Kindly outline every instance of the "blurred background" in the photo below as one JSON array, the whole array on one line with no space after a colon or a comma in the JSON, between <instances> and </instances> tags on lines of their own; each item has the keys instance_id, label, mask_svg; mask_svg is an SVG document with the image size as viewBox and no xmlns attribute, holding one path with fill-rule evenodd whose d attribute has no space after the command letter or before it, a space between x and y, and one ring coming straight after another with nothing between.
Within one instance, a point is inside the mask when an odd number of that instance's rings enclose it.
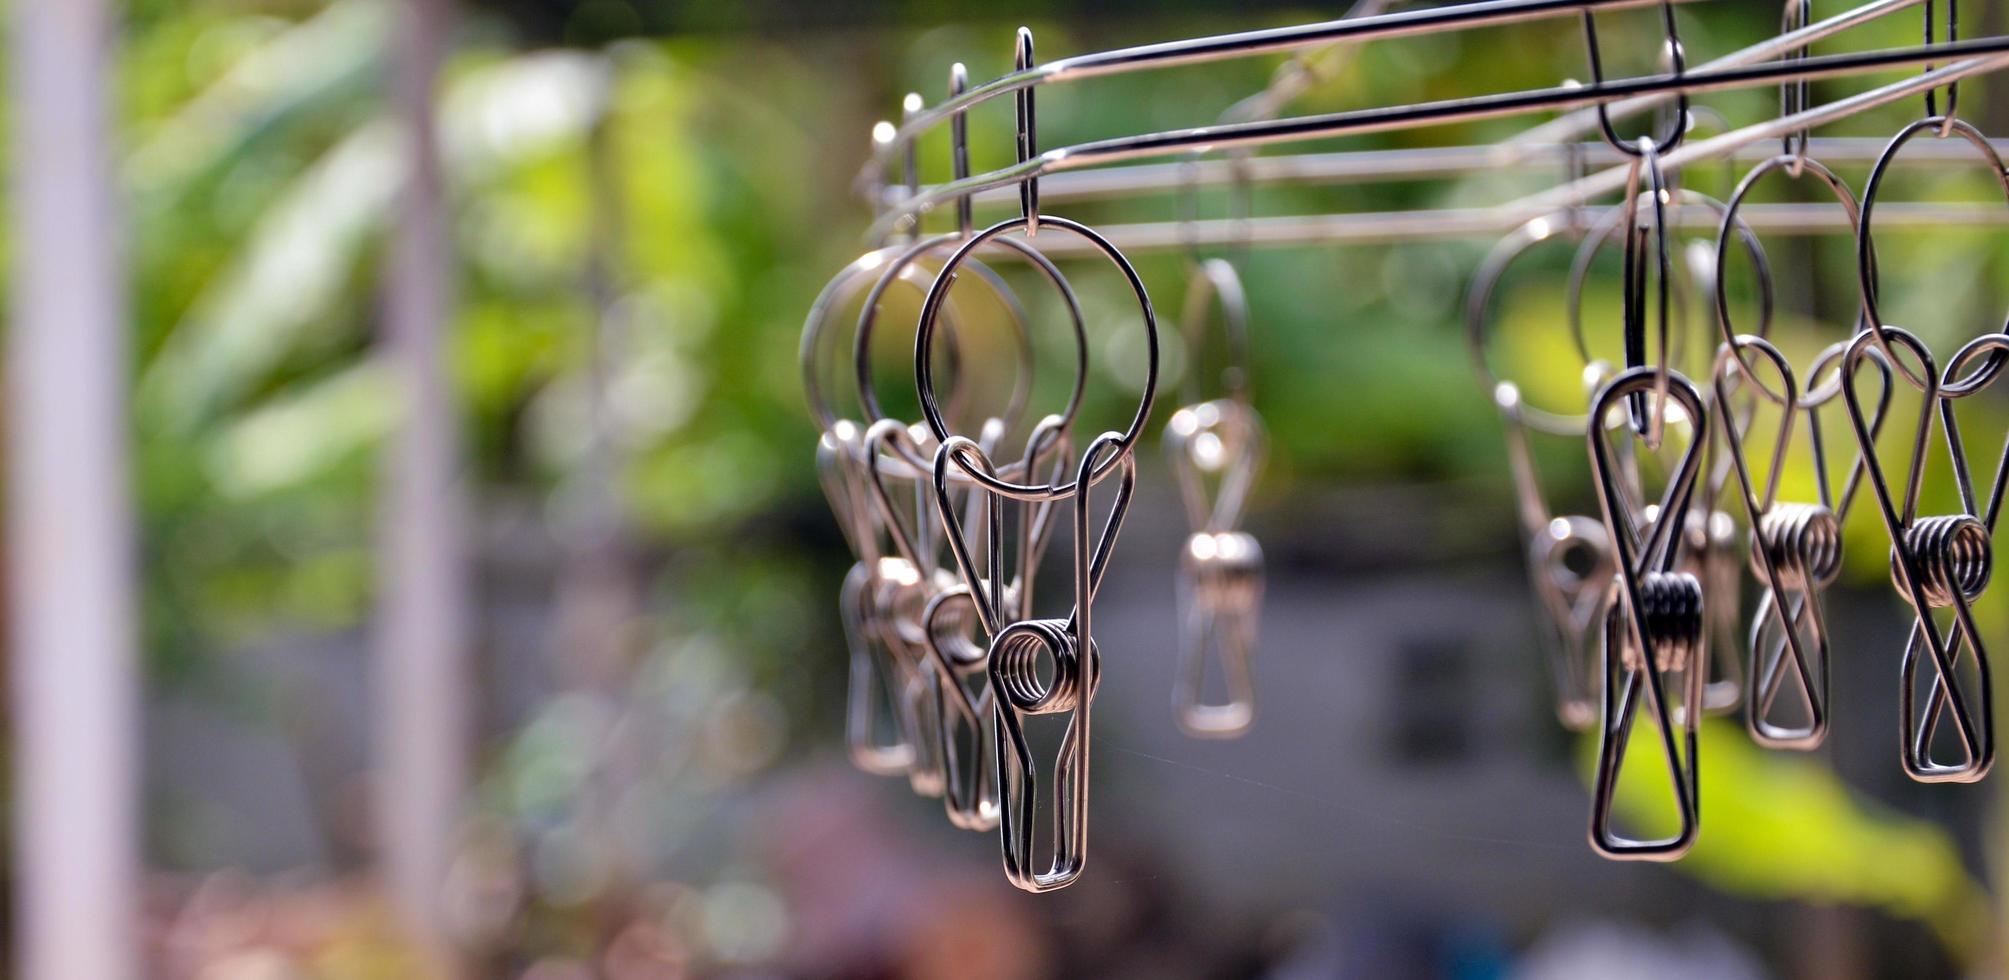
<instances>
[{"instance_id":1,"label":"blurred background","mask_svg":"<svg viewBox=\"0 0 2009 980\"><path fill-rule=\"evenodd\" d=\"M811 299L866 243L871 214L855 185L873 130L913 90L938 100L956 60L981 81L1009 70L1014 28L1031 25L1043 60L1138 43L1338 17L1346 5L800 0L707 4L612 0L133 0L91 19L97 4L15 4L10 71L14 188L9 480L39 508L9 523L15 837L8 941L21 976L92 962L116 975L253 980L451 975L518 978L1881 977L1994 975L2002 969L2003 783L1915 785L1897 767L1897 663L1909 614L1890 589L1883 529L1868 506L1850 515L1845 578L1827 603L1836 639L1835 734L1810 755L1759 750L1732 717L1706 726L1701 844L1679 865L1612 865L1584 844L1591 744L1555 724L1498 420L1464 350L1459 302L1489 239L1249 251L1255 399L1273 439L1247 524L1270 556L1254 732L1237 742L1190 741L1173 724L1174 578L1185 524L1155 435L1141 449L1141 489L1095 617L1106 671L1097 701L1091 867L1078 886L1043 896L1007 887L994 835L951 830L935 802L849 766L842 741L847 659L834 598L850 558L817 484L795 348ZM1288 106L1296 114L1541 87L1588 74L1575 24L1566 20L1372 44ZM1999 233L1880 232L1886 317L1950 346L1998 322L2009 252ZM1042 89L1044 145L1207 123L1269 82L1276 56ZM1567 244L1518 264L1496 303L1497 365L1547 406L1582 397L1563 309ZM1259 188L1257 213L1380 211L1496 203L1558 183L1564 174L1530 169L1426 180ZM1858 300L1846 236L1766 240L1779 277L1781 343L1806 352L1846 333ZM1109 267L1079 262L1095 355L1084 432L1127 419L1140 383L1133 309ZM1777 3L1700 3L1679 11L1692 64L1776 32ZM894 416L911 417L912 296L883 308L879 388ZM2003 204L1979 165L1899 169L1889 198ZM1090 224L1229 214L1227 191L1069 206ZM1503 120L1330 141L1320 149L1489 144L1540 120ZM1596 513L1579 442L1537 446L1559 513ZM1602 17L1613 76L1653 71L1654 12ZM113 414L51 444L30 439L37 403L99 392ZM71 775L129 785L79 824L25 796ZM1036 322L1040 413L1059 403L1072 363L1062 323ZM975 170L1012 162L1008 99L971 114ZM1617 351L1617 260L1608 257L1584 305L1596 346ZM1161 312L1179 309L1188 258L1169 248L1135 256ZM1820 54L1917 43L1916 9L1822 43ZM95 594L40 574L78 543L114 571ZM2001 80L1966 86L1963 117L2009 136ZM109 232L51 245L69 200L105 203ZM1920 112L1909 100L1821 132L1884 139ZM1701 98L1733 125L1777 114L1775 90ZM1970 444L1999 445L2009 414L1992 394L1971 409ZM1746 165L1695 167L1684 185L1725 198ZM136 918L77 904L76 880L131 899ZM2003 6L1969 3L1964 35L2003 33ZM99 256L97 301L73 291L71 254ZM923 178L948 174L945 134L920 145ZM1821 201L1819 189L1779 179L1756 199ZM1993 641L2009 618L1999 587L1979 607ZM49 99L97 81L103 112ZM1817 83L1819 102L1899 76ZM114 518L106 540L38 534ZM37 372L55 363L104 364L95 381ZM75 492L106 478L131 488L125 501ZM1175 346L1155 434L1182 380ZM103 140L41 142L98 120ZM64 863L124 838L101 866ZM94 935L35 927L99 917ZM60 318L81 303L100 333ZM1866 166L1835 165L1859 191Z\"/></svg>"}]
</instances>

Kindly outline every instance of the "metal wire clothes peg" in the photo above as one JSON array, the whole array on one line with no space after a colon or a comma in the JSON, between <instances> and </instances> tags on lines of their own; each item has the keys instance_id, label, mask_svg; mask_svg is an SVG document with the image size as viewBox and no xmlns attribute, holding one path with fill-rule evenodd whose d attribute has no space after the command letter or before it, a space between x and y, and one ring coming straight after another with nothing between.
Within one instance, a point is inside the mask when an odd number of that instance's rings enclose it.
<instances>
[{"instance_id":1,"label":"metal wire clothes peg","mask_svg":"<svg viewBox=\"0 0 2009 980\"><path fill-rule=\"evenodd\" d=\"M1830 170L1807 156L1804 133L1786 137L1784 152L1757 165L1741 179L1727 206L1717 237L1714 307L1722 339L1712 376L1719 406L1728 402L1732 382L1777 407L1780 414L1761 493L1745 446L1756 416L1719 411L1719 430L1736 474L1750 526L1749 565L1762 591L1749 630L1747 727L1756 743L1774 748L1806 750L1820 746L1829 728L1830 642L1820 594L1838 577L1841 567L1841 525L1863 472L1860 455L1851 463L1839 500L1831 487L1818 410L1835 398L1841 378L1802 395L1789 359L1761 336L1740 335L1734 325L1723 266L1735 217L1757 184L1775 170L1797 179L1811 175L1842 208L1853 225L1860 217L1857 202L1845 183ZM1808 435L1819 501L1780 502L1780 484L1802 411L1806 412ZM1888 369L1879 353L1876 360L1883 371L1882 393L1869 425L1873 436L1879 430L1891 393ZM1790 669L1797 696L1788 703L1800 720L1786 723L1774 717ZM1812 382L1847 349L1846 339L1822 352L1808 378ZM1779 380L1779 389L1770 388L1750 356L1756 351ZM1805 17L1806 0L1787 0L1786 23ZM1806 94L1782 88L1782 102L1789 106Z\"/></svg>"},{"instance_id":2,"label":"metal wire clothes peg","mask_svg":"<svg viewBox=\"0 0 2009 980\"><path fill-rule=\"evenodd\" d=\"M859 469L875 501L876 528L894 545L892 561L880 560L866 591L871 608L869 618L894 663L899 705L907 721L913 757L906 771L915 791L925 796L941 796L946 786L948 762L943 755L942 725L929 684L933 668L927 660L928 629L921 619L931 598L956 582L942 555L933 495L927 485L933 437L925 428L914 428L886 418L872 378L872 342L885 291L926 256L966 240L953 233L918 240L885 262L862 306L853 340L853 364L861 407L868 422ZM1015 307L1018 368L1011 398L1002 415L986 420L980 429L985 447L993 447L1024 412L1032 377L1032 353L1022 314ZM1051 262L1019 241L1007 240L999 244L1028 260L1062 296L1079 344L1086 346L1084 321L1073 287ZM908 490L906 506L897 507L883 480L891 474ZM1069 419L1076 410L1086 378L1077 375L1066 413Z\"/></svg>"},{"instance_id":3,"label":"metal wire clothes peg","mask_svg":"<svg viewBox=\"0 0 2009 980\"><path fill-rule=\"evenodd\" d=\"M1691 382L1673 369L1668 361L1672 275L1664 177L1654 142L1643 137L1636 166L1648 179L1651 226L1638 223L1639 194L1630 192L1625 206L1625 349L1629 367L1600 390L1591 401L1586 438L1606 534L1612 544L1616 571L1610 583L1616 597L1606 612L1603 638L1600 740L1589 835L1594 850L1611 860L1676 860L1694 844L1700 822L1698 735L1708 670L1703 582L1684 566L1689 515L1709 436L1710 407ZM1612 809L1641 703L1649 706L1679 813L1674 835L1656 839L1627 838L1614 828ZM1631 421L1626 444L1636 435L1650 453L1662 448L1671 407L1689 423L1691 435L1655 506L1642 506L1636 474L1622 472L1607 434L1609 413L1622 402ZM1645 349L1647 251L1651 244L1658 267L1659 363L1637 364ZM1634 405L1651 404L1652 418L1639 418Z\"/></svg>"},{"instance_id":4,"label":"metal wire clothes peg","mask_svg":"<svg viewBox=\"0 0 2009 980\"><path fill-rule=\"evenodd\" d=\"M1196 265L1182 321L1190 355L1197 357L1203 342L1208 309L1217 303L1221 310L1229 361L1223 372L1226 390L1223 397L1191 403L1175 412L1166 426L1165 445L1192 530L1182 550L1178 577L1181 617L1179 657L1173 699L1176 722L1187 735L1205 738L1235 738L1246 732L1255 718L1255 693L1252 670L1263 585L1263 554L1258 540L1237 527L1265 450L1266 433L1250 402L1247 383L1247 304L1239 276L1225 259L1213 258ZM1225 698L1211 703L1203 695L1209 654L1219 662Z\"/></svg>"},{"instance_id":5,"label":"metal wire clothes peg","mask_svg":"<svg viewBox=\"0 0 2009 980\"><path fill-rule=\"evenodd\" d=\"M1704 596L1701 582L1690 572L1678 571L1685 537L1682 532L1708 435L1708 407L1691 382L1677 373L1658 367L1633 367L1615 378L1592 399L1587 437L1606 533L1613 543L1617 570L1611 585L1616 597L1606 614L1603 642L1600 742L1589 837L1594 850L1614 860L1672 861L1691 848L1700 826L1698 734L1705 673L1700 644L1704 629ZM1692 437L1667 483L1657 507L1659 518L1645 525L1643 537L1605 435L1607 417L1623 398L1651 390L1665 390L1692 425ZM1673 836L1648 840L1625 837L1614 829L1612 809L1641 703L1647 704L1666 761L1679 821ZM1678 677L1679 705L1673 703L1675 681Z\"/></svg>"},{"instance_id":6,"label":"metal wire clothes peg","mask_svg":"<svg viewBox=\"0 0 2009 980\"><path fill-rule=\"evenodd\" d=\"M987 642L987 660L997 734L996 751L1002 800L999 825L1007 880L1028 891L1056 890L1077 880L1086 862L1092 700L1099 675L1099 654L1091 628L1091 604L1113 549L1135 485L1134 447L1148 420L1159 375L1159 343L1155 313L1140 276L1119 250L1088 226L1054 215L1038 219L1043 227L1076 235L1116 266L1138 299L1145 331L1147 364L1137 410L1126 431L1101 435L1089 444L1071 481L1021 485L1000 477L974 442L949 432L935 395L932 351L940 309L962 261L986 242L1030 226L1031 216L1002 221L968 239L943 265L922 308L915 353L915 374L924 418L939 443L933 464L937 486L947 485L952 465L982 493L1028 502L1073 500L1075 605L1067 619L1008 619L997 548L988 549L990 569L980 569L954 509L940 509L945 535ZM1025 734L1030 718L1065 715L1065 728L1053 767L1052 831L1043 868L1036 852L1035 833L1042 767ZM1089 494L1094 484L1113 475L1120 477L1115 499L1099 534L1093 532ZM995 544L996 522L991 522L987 544Z\"/></svg>"},{"instance_id":7,"label":"metal wire clothes peg","mask_svg":"<svg viewBox=\"0 0 2009 980\"><path fill-rule=\"evenodd\" d=\"M1609 583L1613 567L1609 540L1601 523L1590 516L1555 516L1540 482L1530 442L1531 432L1581 439L1588 430L1588 416L1559 415L1526 403L1517 383L1501 379L1492 369L1487 352L1487 318L1493 295L1511 264L1538 244L1561 232L1573 234L1569 213L1560 213L1528 222L1497 244L1481 263L1467 297L1465 312L1468 345L1478 377L1501 416L1523 533L1530 580L1544 623L1559 720L1570 730L1587 730L1595 723L1597 670L1595 643L1610 596ZM1587 362L1583 372L1588 390L1594 390L1610 374L1608 364Z\"/></svg>"},{"instance_id":8,"label":"metal wire clothes peg","mask_svg":"<svg viewBox=\"0 0 2009 980\"><path fill-rule=\"evenodd\" d=\"M972 526L981 529L987 565L980 578L972 578L953 542L951 546L963 582L933 597L922 616L931 665L928 679L935 715L939 718L940 754L946 771L944 802L951 825L970 830L993 830L1000 818L993 704L996 694L989 682L988 645L971 640L971 628L981 623L1030 618L1035 577L1051 530L1052 500L1026 504L1017 524L1016 571L1009 579L1003 572L1004 497L972 491L962 523L948 523L945 532L955 542ZM1024 456L1028 473L1041 458L1055 457L1055 476L1067 454L1066 431L1072 420L1049 415L1029 435ZM938 452L932 481L940 514L953 515L955 502L946 460ZM977 443L972 462L994 475L984 444Z\"/></svg>"},{"instance_id":9,"label":"metal wire clothes peg","mask_svg":"<svg viewBox=\"0 0 2009 980\"><path fill-rule=\"evenodd\" d=\"M1901 758L1906 774L1920 782L1975 782L1986 776L1994 756L1991 679L1986 653L1969 604L1985 587L1992 572L1991 527L1970 513L1918 516L1917 509L1935 406L1943 397L1931 354L1923 342L1904 329L1885 325L1857 337L1846 356L1844 396L1868 467L1869 480L1892 541L1892 582L1916 614L1904 651L1900 690ZM1874 447L1853 381L1853 371L1876 345L1894 344L1907 348L1930 380L1925 388L1901 502L1895 496ZM1943 709L1950 712L1964 758L1954 763L1940 762L1931 753ZM1930 656L1933 682L1924 714L1917 709L1915 690L1923 656ZM1958 657L1969 644L1975 648L1976 683L1971 687L1958 679ZM1950 607L1954 610L1951 635L1944 635L1933 611Z\"/></svg>"},{"instance_id":10,"label":"metal wire clothes peg","mask_svg":"<svg viewBox=\"0 0 2009 980\"><path fill-rule=\"evenodd\" d=\"M1873 240L1874 209L1887 172L1905 144L1923 132L1951 132L1974 146L2009 199L2009 173L1990 142L1970 125L1957 119L1927 116L1900 131L1874 165L1864 190L1857 236L1857 262L1865 318L1871 327L1855 340L1844 363L1845 393L1857 439L1892 543L1892 581L1915 612L1901 671L1901 760L1908 776L1922 782L1975 782L1985 777L1994 760L1992 683L1988 656L1969 604L1984 590L1992 573L1992 532L2001 497L2003 468L1999 466L1985 507L1974 492L1971 468L1958 433L1954 402L1989 386L2002 368L2009 340L2003 333L1986 334L1962 348L1939 375L1927 344L1910 332L1886 323L1879 312ZM1892 370L1922 392L1922 400L1901 501L1893 493L1852 381L1858 363L1875 345L1890 360ZM1935 408L1941 422L1964 512L1920 517L1918 510ZM1933 755L1940 723L1951 716L1962 757L1945 763ZM1922 712L1916 702L1919 668L1929 655L1932 685ZM1963 682L1957 668L1966 647L1973 648L1973 683ZM1950 632L1943 633L1934 610L1953 609ZM1892 344L1908 349L1919 369L1915 371L1895 354ZM1977 358L1986 358L1963 378L1959 373Z\"/></svg>"},{"instance_id":11,"label":"metal wire clothes peg","mask_svg":"<svg viewBox=\"0 0 2009 980\"><path fill-rule=\"evenodd\" d=\"M1702 703L1706 713L1721 714L1736 710L1743 698L1741 643L1741 568L1745 564L1736 519L1718 507L1731 473L1731 462L1710 444L1703 447L1703 473L1683 530L1688 539L1683 568L1699 577L1711 599L1702 647L1709 674ZM1639 191L1622 207L1609 210L1590 227L1573 262L1568 287L1568 309L1572 335L1582 357L1589 358L1582 299L1594 258L1623 227L1631 230L1627 266L1636 269L1648 247L1651 230L1663 224L1673 227L1679 208L1700 207L1729 222L1753 267L1758 288L1757 337L1769 336L1776 305L1769 260L1755 232L1722 202L1692 189L1673 189L1672 174L1660 176L1656 151L1640 157L1631 182L1637 187L1641 174L1648 175L1648 188ZM1661 353L1662 363L1683 364L1689 351L1709 349L1676 325L1689 323L1690 286L1713 292L1722 260L1714 259L1704 268L1690 268L1691 276L1677 276L1670 258L1662 262ZM1636 365L1644 349L1646 305L1633 293L1626 294L1625 313L1633 345L1627 355ZM1619 458L1629 486L1638 486L1637 462L1628 444L1621 447ZM1714 411L1748 418L1753 408L1748 392L1740 409L1735 398ZM1641 222L1638 203L1643 199L1656 201L1652 222ZM1644 290L1644 278L1628 289ZM1704 390L1705 401L1713 401L1713 390ZM1697 365L1706 373L1707 361Z\"/></svg>"},{"instance_id":12,"label":"metal wire clothes peg","mask_svg":"<svg viewBox=\"0 0 2009 980\"><path fill-rule=\"evenodd\" d=\"M840 590L839 611L849 657L850 679L846 708L847 748L853 763L866 772L883 775L906 773L914 759L910 727L897 703L902 686L884 643L871 594L876 575L897 570L880 568L884 555L876 513L867 500L864 484L864 425L838 416L821 387L822 364L829 324L839 309L872 284L899 281L924 294L930 278L913 266L893 269L894 279L881 278L882 271L905 250L904 245L870 251L839 272L816 297L806 318L800 352L804 390L811 414L821 429L816 453L819 479L855 561ZM1020 338L1020 390L1015 390L1004 416L1014 419L1022 413L1030 382L1030 348L1024 337L1024 312L1009 289L987 266L972 264L981 285L999 302ZM960 363L954 310L945 314L946 347L950 363ZM952 396L951 414L962 417L969 386L959 386Z\"/></svg>"},{"instance_id":13,"label":"metal wire clothes peg","mask_svg":"<svg viewBox=\"0 0 2009 980\"><path fill-rule=\"evenodd\" d=\"M1653 256L1658 333L1658 365L1667 373L1683 362L1691 347L1706 353L1707 344L1692 344L1687 325L1688 278L1676 275L1671 241L1674 209L1700 202L1721 215L1728 211L1719 201L1689 190L1675 190L1675 176L1663 170L1659 148L1650 136L1639 138L1628 184L1636 189L1614 213L1628 233L1625 240L1624 339L1626 366L1641 367L1646 357L1648 254ZM1732 516L1717 507L1732 467L1730 460L1717 458L1713 441L1700 445L1702 477L1676 531L1685 541L1680 569L1697 577L1710 599L1693 669L1702 674L1700 702L1684 701L1680 711L1733 712L1743 696L1737 633L1740 624L1741 590L1737 524ZM1755 235L1733 219L1758 275L1760 307L1759 337L1769 334L1774 308L1769 261ZM1652 418L1644 423L1634 414L1634 426L1648 452L1658 450L1668 411L1656 386ZM1638 460L1628 440L1620 453L1628 478L1620 487L1639 490ZM1713 257L1705 267L1689 269L1707 292L1720 277ZM1703 400L1713 414L1739 415L1739 406L1727 395L1719 404L1705 391ZM1639 522L1651 523L1659 519L1658 507L1637 496L1633 500ZM1581 340L1582 322L1572 304L1573 327ZM1628 400L1629 413L1644 402L1638 397ZM1587 240L1584 251L1594 251L1601 239ZM1752 410L1747 396L1742 413ZM1581 279L1572 279L1573 294Z\"/></svg>"}]
</instances>

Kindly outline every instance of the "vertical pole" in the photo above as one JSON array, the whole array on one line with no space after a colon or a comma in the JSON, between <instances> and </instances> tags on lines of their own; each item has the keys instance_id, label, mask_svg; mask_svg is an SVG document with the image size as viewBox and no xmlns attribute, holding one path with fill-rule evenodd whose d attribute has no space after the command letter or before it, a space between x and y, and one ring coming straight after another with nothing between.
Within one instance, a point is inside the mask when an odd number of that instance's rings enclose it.
<instances>
[{"instance_id":1,"label":"vertical pole","mask_svg":"<svg viewBox=\"0 0 2009 980\"><path fill-rule=\"evenodd\" d=\"M387 270L383 348L403 415L387 456L387 479L379 528L381 569L376 663L377 751L376 816L384 872L400 921L442 974L456 971L441 897L467 781L469 651L463 547L463 509L458 482L459 449L443 346L451 308L452 257L434 115L437 81L451 23L450 0L407 0L399 5L394 78L396 105L409 169L397 211Z\"/></svg>"},{"instance_id":2,"label":"vertical pole","mask_svg":"<svg viewBox=\"0 0 2009 980\"><path fill-rule=\"evenodd\" d=\"M138 842L136 737L138 700L134 548L128 465L126 290L110 140L113 21L105 0L12 4L11 45L14 252L11 321L7 345L7 609L16 774L14 842L16 935L14 974L24 980L136 977Z\"/></svg>"}]
</instances>

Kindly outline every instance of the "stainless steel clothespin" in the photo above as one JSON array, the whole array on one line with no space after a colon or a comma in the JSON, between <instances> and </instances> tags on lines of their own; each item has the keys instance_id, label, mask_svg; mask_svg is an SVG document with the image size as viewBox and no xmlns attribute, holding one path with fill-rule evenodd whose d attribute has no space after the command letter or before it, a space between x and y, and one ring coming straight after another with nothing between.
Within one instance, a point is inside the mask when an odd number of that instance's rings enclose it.
<instances>
[{"instance_id":1,"label":"stainless steel clothespin","mask_svg":"<svg viewBox=\"0 0 2009 980\"><path fill-rule=\"evenodd\" d=\"M1618 569L1610 586L1617 596L1605 619L1600 745L1590 827L1590 844L1603 856L1619 860L1675 861L1692 846L1700 822L1698 734L1706 666L1701 645L1705 621L1702 583L1691 573L1679 571L1685 537L1682 533L1708 435L1708 406L1691 383L1677 373L1644 365L1624 372L1603 388L1592 401L1587 438L1607 534L1613 543ZM1643 529L1637 525L1606 435L1605 418L1631 395L1663 390L1667 401L1654 403L1656 412L1676 406L1691 424L1692 437L1655 507L1657 517ZM1648 840L1625 837L1614 830L1612 808L1641 703L1647 704L1661 745L1679 815L1674 835ZM1645 419L1662 432L1669 422Z\"/></svg>"},{"instance_id":2,"label":"stainless steel clothespin","mask_svg":"<svg viewBox=\"0 0 2009 980\"><path fill-rule=\"evenodd\" d=\"M1175 719L1188 736L1231 739L1246 732L1255 718L1255 693L1252 670L1263 586L1263 552L1257 539L1238 528L1248 493L1267 446L1262 422L1249 402L1246 363L1246 298L1232 265L1218 258L1199 262L1184 317L1190 352L1197 357L1207 307L1217 300L1224 314L1230 358L1226 396L1180 408L1167 423L1165 445L1192 530L1182 550L1178 575L1181 616L1179 656L1173 696ZM1210 654L1218 662L1224 688L1224 699L1210 703L1203 693Z\"/></svg>"}]
</instances>

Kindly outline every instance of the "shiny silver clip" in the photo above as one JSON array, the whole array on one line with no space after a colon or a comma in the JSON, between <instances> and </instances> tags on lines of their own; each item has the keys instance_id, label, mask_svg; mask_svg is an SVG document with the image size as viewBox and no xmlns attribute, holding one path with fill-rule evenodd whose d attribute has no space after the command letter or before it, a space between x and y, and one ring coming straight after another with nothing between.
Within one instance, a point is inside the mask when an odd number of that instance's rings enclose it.
<instances>
[{"instance_id":1,"label":"shiny silver clip","mask_svg":"<svg viewBox=\"0 0 2009 980\"><path fill-rule=\"evenodd\" d=\"M1708 435L1708 406L1690 381L1675 372L1645 365L1627 370L1602 389L1592 401L1588 442L1606 529L1619 566L1611 586L1617 597L1605 618L1601 736L1590 829L1590 844L1604 857L1619 860L1675 861L1692 846L1699 828L1699 784L1698 733L1707 667L1702 646L1705 624L1702 583L1691 573L1679 571L1685 536L1675 529L1684 528ZM1677 407L1692 425L1692 440L1683 452L1642 535L1604 433L1606 416L1623 400L1649 391L1664 392L1667 402L1655 401L1656 412ZM1649 841L1624 837L1612 828L1612 808L1629 741L1643 701L1659 734L1680 821L1674 836ZM1656 431L1664 430L1665 420L1640 420Z\"/></svg>"},{"instance_id":2,"label":"shiny silver clip","mask_svg":"<svg viewBox=\"0 0 2009 980\"><path fill-rule=\"evenodd\" d=\"M1187 735L1205 738L1235 738L1246 732L1255 718L1255 694L1252 670L1263 586L1263 552L1257 539L1238 529L1248 493L1267 446L1264 428L1248 399L1246 359L1246 300L1238 275L1225 259L1209 259L1198 264L1184 317L1191 350L1196 354L1209 300L1218 300L1225 321L1231 362L1226 371L1227 396L1189 405L1175 412L1166 426L1165 445L1192 531L1183 547L1179 566L1180 644L1173 699L1176 722ZM1224 700L1209 703L1203 693L1210 653L1219 661ZM1216 484L1210 500L1208 484Z\"/></svg>"}]
</instances>

